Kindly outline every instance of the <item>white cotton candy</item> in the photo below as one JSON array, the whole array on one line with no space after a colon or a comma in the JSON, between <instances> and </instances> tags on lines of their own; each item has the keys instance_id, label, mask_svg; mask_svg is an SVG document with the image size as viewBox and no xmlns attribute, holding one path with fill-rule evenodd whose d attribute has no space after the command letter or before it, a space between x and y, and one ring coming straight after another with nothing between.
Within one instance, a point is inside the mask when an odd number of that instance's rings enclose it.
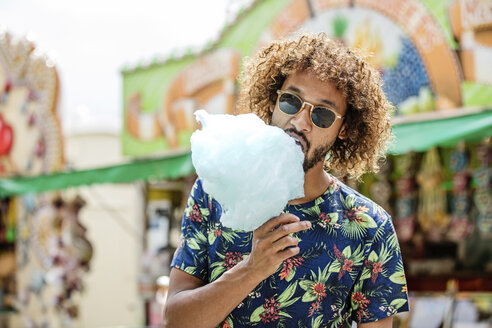
<instances>
[{"instance_id":1,"label":"white cotton candy","mask_svg":"<svg viewBox=\"0 0 492 328\"><path fill-rule=\"evenodd\" d=\"M192 161L198 175L202 179L204 190L221 204L223 211L221 221L224 226L237 230L252 231L271 218L280 215L288 201L304 196L304 172L302 167L304 156L300 147L296 144L295 140L278 127L266 125L259 117L253 114L234 115L210 115L204 110L199 110L195 112L197 120L202 124L202 129L194 132L191 138Z\"/></svg>"}]
</instances>

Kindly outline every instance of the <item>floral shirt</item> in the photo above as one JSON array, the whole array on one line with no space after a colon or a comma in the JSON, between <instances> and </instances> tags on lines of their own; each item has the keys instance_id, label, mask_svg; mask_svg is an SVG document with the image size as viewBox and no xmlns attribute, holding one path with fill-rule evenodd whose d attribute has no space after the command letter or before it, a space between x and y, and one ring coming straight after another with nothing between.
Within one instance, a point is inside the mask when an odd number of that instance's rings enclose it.
<instances>
[{"instance_id":1,"label":"floral shirt","mask_svg":"<svg viewBox=\"0 0 492 328\"><path fill-rule=\"evenodd\" d=\"M258 285L230 314L218 327L351 327L352 321L363 323L372 322L409 309L406 282L399 246L391 219L381 207L348 187L332 176L331 184L325 193L313 201L298 205L287 205L284 210L312 223L311 228L294 234L299 240L300 253L284 261L275 273ZM247 256L251 250L252 232L235 231L220 225L221 205L202 190L202 181L198 179L192 189L182 223L182 239L173 259L171 266L186 272L207 282L212 282Z\"/></svg>"}]
</instances>

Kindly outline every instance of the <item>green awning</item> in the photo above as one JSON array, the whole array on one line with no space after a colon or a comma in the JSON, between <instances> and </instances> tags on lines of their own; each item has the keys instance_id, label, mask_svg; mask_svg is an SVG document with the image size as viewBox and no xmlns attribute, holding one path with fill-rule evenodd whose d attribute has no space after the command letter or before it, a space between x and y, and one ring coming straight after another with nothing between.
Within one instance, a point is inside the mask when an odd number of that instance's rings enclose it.
<instances>
[{"instance_id":1,"label":"green awning","mask_svg":"<svg viewBox=\"0 0 492 328\"><path fill-rule=\"evenodd\" d=\"M411 151L421 152L435 146L447 147L454 146L462 140L470 142L475 142L483 140L484 138L492 136L492 110L483 110L483 111L446 118L415 122L403 124L398 124L393 126L393 132L396 138L396 143L393 144L389 151L392 154L402 154Z\"/></svg>"},{"instance_id":2,"label":"green awning","mask_svg":"<svg viewBox=\"0 0 492 328\"><path fill-rule=\"evenodd\" d=\"M31 177L18 177L14 178L0 179L0 198L27 193L39 193L47 191L58 190L85 185L89 185L97 183L127 183L139 180L158 179L174 179L186 176L194 172L194 168L191 159L191 155L189 152L184 154L162 157L163 158L141 160L114 166L86 170L62 172L46 175L42 175Z\"/></svg>"}]
</instances>

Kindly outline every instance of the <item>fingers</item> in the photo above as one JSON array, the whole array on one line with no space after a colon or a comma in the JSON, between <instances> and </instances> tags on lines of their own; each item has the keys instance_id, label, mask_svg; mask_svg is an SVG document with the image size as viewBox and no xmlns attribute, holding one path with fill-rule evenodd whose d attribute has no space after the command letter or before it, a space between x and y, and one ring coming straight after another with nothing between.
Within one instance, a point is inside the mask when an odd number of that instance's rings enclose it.
<instances>
[{"instance_id":1,"label":"fingers","mask_svg":"<svg viewBox=\"0 0 492 328\"><path fill-rule=\"evenodd\" d=\"M290 223L280 226L272 232L269 238L272 242L276 242L276 241L281 239L290 234L305 230L311 227L311 222L309 221L300 221L296 222Z\"/></svg>"},{"instance_id":2,"label":"fingers","mask_svg":"<svg viewBox=\"0 0 492 328\"><path fill-rule=\"evenodd\" d=\"M301 251L298 246L299 240L295 237L291 236L290 234L311 228L311 223L308 221L302 221L296 216L292 214L284 214L271 219L254 231L253 236L253 241L251 253L248 259L248 265L254 268L253 272L262 273L262 277L267 277L275 272L280 264L286 259L296 255Z\"/></svg>"},{"instance_id":3,"label":"fingers","mask_svg":"<svg viewBox=\"0 0 492 328\"><path fill-rule=\"evenodd\" d=\"M262 235L272 231L274 229L280 225L285 224L296 222L299 222L299 218L296 216L292 214L286 213L284 213L280 215L269 220L262 225L256 230Z\"/></svg>"},{"instance_id":4,"label":"fingers","mask_svg":"<svg viewBox=\"0 0 492 328\"><path fill-rule=\"evenodd\" d=\"M298 245L299 241L298 239L292 236L288 235L287 235L273 243L273 247L274 251L278 252L283 250L289 247L295 247Z\"/></svg>"},{"instance_id":5,"label":"fingers","mask_svg":"<svg viewBox=\"0 0 492 328\"><path fill-rule=\"evenodd\" d=\"M288 248L278 253L282 260L283 261L298 254L300 252L300 248L296 246L297 247L294 247Z\"/></svg>"}]
</instances>

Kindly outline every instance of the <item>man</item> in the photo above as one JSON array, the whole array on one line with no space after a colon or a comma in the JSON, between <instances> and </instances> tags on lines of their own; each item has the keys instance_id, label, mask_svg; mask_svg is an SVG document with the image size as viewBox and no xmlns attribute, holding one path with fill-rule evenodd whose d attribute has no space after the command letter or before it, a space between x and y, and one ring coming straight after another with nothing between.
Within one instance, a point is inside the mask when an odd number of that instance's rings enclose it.
<instances>
[{"instance_id":1,"label":"man","mask_svg":"<svg viewBox=\"0 0 492 328\"><path fill-rule=\"evenodd\" d=\"M392 107L385 98L377 72L353 51L321 35L304 35L296 40L274 42L263 50L246 65L241 83L243 87L239 103L241 111L251 110L268 123L280 127L297 140L305 156L304 168L305 172L304 197L290 201L280 216L271 219L252 233L239 232L220 226L221 206L202 190L202 182L198 179L192 190L183 219L183 240L173 259L168 298L164 318L166 327L350 327L354 320L361 327L391 327L393 313L409 310L401 255L391 219L381 207L344 185L324 170L324 165L341 173L357 177L365 171L374 170L390 136L389 112Z\"/></svg>"}]
</instances>

